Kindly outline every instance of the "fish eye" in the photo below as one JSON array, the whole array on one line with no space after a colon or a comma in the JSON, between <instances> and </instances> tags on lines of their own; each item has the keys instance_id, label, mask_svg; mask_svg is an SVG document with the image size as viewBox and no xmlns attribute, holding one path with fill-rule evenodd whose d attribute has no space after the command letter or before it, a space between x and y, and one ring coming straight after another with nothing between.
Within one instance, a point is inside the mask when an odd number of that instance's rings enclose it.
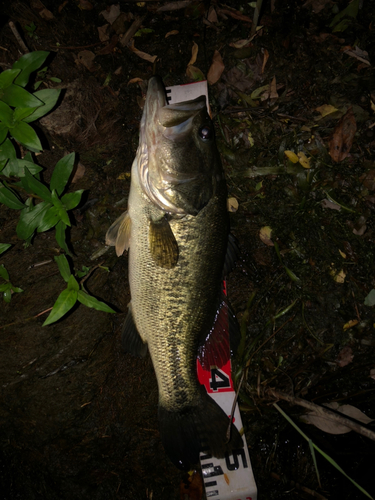
<instances>
[{"instance_id":1,"label":"fish eye","mask_svg":"<svg viewBox=\"0 0 375 500\"><path fill-rule=\"evenodd\" d=\"M203 125L203 126L199 128L198 133L199 133L199 137L205 141L213 139L213 130L211 126L209 125Z\"/></svg>"}]
</instances>

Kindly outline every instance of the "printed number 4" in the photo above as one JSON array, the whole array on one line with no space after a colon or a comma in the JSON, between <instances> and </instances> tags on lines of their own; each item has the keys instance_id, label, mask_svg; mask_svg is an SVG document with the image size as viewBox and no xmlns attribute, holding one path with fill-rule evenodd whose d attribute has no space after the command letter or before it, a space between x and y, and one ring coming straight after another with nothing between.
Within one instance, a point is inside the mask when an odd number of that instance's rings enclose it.
<instances>
[{"instance_id":1,"label":"printed number 4","mask_svg":"<svg viewBox=\"0 0 375 500\"><path fill-rule=\"evenodd\" d=\"M217 391L219 389L229 388L230 386L230 382L229 378L225 373L220 370L216 368L211 368L211 374L210 387L213 391Z\"/></svg>"}]
</instances>

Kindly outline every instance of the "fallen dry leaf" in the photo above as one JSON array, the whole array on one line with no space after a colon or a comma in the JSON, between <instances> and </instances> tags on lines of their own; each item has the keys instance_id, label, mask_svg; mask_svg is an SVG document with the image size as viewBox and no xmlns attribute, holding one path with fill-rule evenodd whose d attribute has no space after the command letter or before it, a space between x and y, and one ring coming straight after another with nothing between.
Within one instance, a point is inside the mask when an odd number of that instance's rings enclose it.
<instances>
[{"instance_id":1,"label":"fallen dry leaf","mask_svg":"<svg viewBox=\"0 0 375 500\"><path fill-rule=\"evenodd\" d=\"M239 49L249 46L251 42L250 39L242 39L235 42L230 42L229 45L230 46L234 48Z\"/></svg>"},{"instance_id":2,"label":"fallen dry leaf","mask_svg":"<svg viewBox=\"0 0 375 500\"><path fill-rule=\"evenodd\" d=\"M352 429L329 418L329 416L322 416L316 412L312 411L302 417L302 420L307 423L314 425L325 432L332 434L342 434L350 432ZM344 415L352 418L364 424L367 424L375 420L368 417L357 408L351 405L344 405L340 406L337 402L323 404L323 406L338 412Z\"/></svg>"},{"instance_id":3,"label":"fallen dry leaf","mask_svg":"<svg viewBox=\"0 0 375 500\"><path fill-rule=\"evenodd\" d=\"M139 57L152 63L154 63L158 56L155 56L157 55L152 56L146 53L135 48L134 44L134 40L131 40L131 41L129 45L129 49L133 52Z\"/></svg>"},{"instance_id":4,"label":"fallen dry leaf","mask_svg":"<svg viewBox=\"0 0 375 500\"><path fill-rule=\"evenodd\" d=\"M370 377L374 379L375 381L375 368L373 369L371 369L370 372Z\"/></svg>"},{"instance_id":5,"label":"fallen dry leaf","mask_svg":"<svg viewBox=\"0 0 375 500\"><path fill-rule=\"evenodd\" d=\"M95 55L93 52L86 50L82 50L84 51L79 52L77 56L77 59L78 63L83 65L84 66L91 72L95 71L97 68L96 64L94 63Z\"/></svg>"},{"instance_id":6,"label":"fallen dry leaf","mask_svg":"<svg viewBox=\"0 0 375 500\"><path fill-rule=\"evenodd\" d=\"M217 23L218 21L217 15L215 9L213 5L212 4L209 8L208 14L207 18L209 22L213 23Z\"/></svg>"},{"instance_id":7,"label":"fallen dry leaf","mask_svg":"<svg viewBox=\"0 0 375 500\"><path fill-rule=\"evenodd\" d=\"M323 199L321 202L321 206L324 208L327 208L339 211L341 210L341 207L335 203L327 199Z\"/></svg>"},{"instance_id":8,"label":"fallen dry leaf","mask_svg":"<svg viewBox=\"0 0 375 500\"><path fill-rule=\"evenodd\" d=\"M199 50L198 45L194 42L193 41L192 54L192 55L190 60L187 66L192 65L196 62L198 51Z\"/></svg>"},{"instance_id":9,"label":"fallen dry leaf","mask_svg":"<svg viewBox=\"0 0 375 500\"><path fill-rule=\"evenodd\" d=\"M360 179L364 187L368 189L370 191L374 191L375 189L375 169L372 169L367 172L360 177Z\"/></svg>"},{"instance_id":10,"label":"fallen dry leaf","mask_svg":"<svg viewBox=\"0 0 375 500\"><path fill-rule=\"evenodd\" d=\"M357 325L360 322L357 320L350 320L343 326L343 330L345 331ZM339 353L337 360L339 360L338 362L339 366L344 366L347 364L348 364L352 361L353 357L354 356L351 356L349 363L342 364L341 363L340 355L342 354L343 350ZM345 357L345 353L348 351L345 351L343 354ZM352 354L352 350L350 348L350 350Z\"/></svg>"},{"instance_id":11,"label":"fallen dry leaf","mask_svg":"<svg viewBox=\"0 0 375 500\"><path fill-rule=\"evenodd\" d=\"M227 199L227 210L230 212L236 212L238 209L239 205L237 199L233 197Z\"/></svg>"},{"instance_id":12,"label":"fallen dry leaf","mask_svg":"<svg viewBox=\"0 0 375 500\"><path fill-rule=\"evenodd\" d=\"M109 25L109 23L106 24L97 28L99 37L99 40L102 42L108 41L109 39L108 31Z\"/></svg>"},{"instance_id":13,"label":"fallen dry leaf","mask_svg":"<svg viewBox=\"0 0 375 500\"><path fill-rule=\"evenodd\" d=\"M263 57L263 62L261 70L261 74L265 73L264 72L265 67L269 57L269 53L266 48L265 50L264 48Z\"/></svg>"},{"instance_id":14,"label":"fallen dry leaf","mask_svg":"<svg viewBox=\"0 0 375 500\"><path fill-rule=\"evenodd\" d=\"M339 353L336 359L336 363L341 367L343 367L351 363L354 357L353 352L351 347L345 346ZM347 329L353 326L359 322L356 320L352 320L352 321L348 323L351 323L351 325L347 327Z\"/></svg>"},{"instance_id":15,"label":"fallen dry leaf","mask_svg":"<svg viewBox=\"0 0 375 500\"><path fill-rule=\"evenodd\" d=\"M157 12L169 11L178 10L188 7L192 2L192 0L181 0L179 1L171 2L157 9L156 13Z\"/></svg>"},{"instance_id":16,"label":"fallen dry leaf","mask_svg":"<svg viewBox=\"0 0 375 500\"><path fill-rule=\"evenodd\" d=\"M165 38L167 38L172 35L176 35L180 33L179 32L178 30L173 30L171 31L167 33L166 32Z\"/></svg>"},{"instance_id":17,"label":"fallen dry leaf","mask_svg":"<svg viewBox=\"0 0 375 500\"><path fill-rule=\"evenodd\" d=\"M316 108L316 110L322 115L320 116L324 117L337 111L339 111L334 106L326 104L323 105Z\"/></svg>"},{"instance_id":18,"label":"fallen dry leaf","mask_svg":"<svg viewBox=\"0 0 375 500\"><path fill-rule=\"evenodd\" d=\"M92 3L88 0L79 0L79 4L78 7L82 10L92 10L93 8L93 7Z\"/></svg>"},{"instance_id":19,"label":"fallen dry leaf","mask_svg":"<svg viewBox=\"0 0 375 500\"><path fill-rule=\"evenodd\" d=\"M306 156L304 152L300 151L297 155L299 160L299 162L304 168L309 169L311 168L310 162L308 158Z\"/></svg>"},{"instance_id":20,"label":"fallen dry leaf","mask_svg":"<svg viewBox=\"0 0 375 500\"><path fill-rule=\"evenodd\" d=\"M279 95L278 97L276 82L276 77L274 76L270 84L270 99L278 99Z\"/></svg>"},{"instance_id":21,"label":"fallen dry leaf","mask_svg":"<svg viewBox=\"0 0 375 500\"><path fill-rule=\"evenodd\" d=\"M269 226L265 226L260 229L259 236L262 242L266 244L268 246L274 246L274 245L271 239L272 231L271 227Z\"/></svg>"},{"instance_id":22,"label":"fallen dry leaf","mask_svg":"<svg viewBox=\"0 0 375 500\"><path fill-rule=\"evenodd\" d=\"M213 57L212 63L207 75L207 77L208 83L212 85L216 83L220 78L225 68L222 58L219 52L220 51L215 50Z\"/></svg>"},{"instance_id":23,"label":"fallen dry leaf","mask_svg":"<svg viewBox=\"0 0 375 500\"><path fill-rule=\"evenodd\" d=\"M144 82L143 81L141 78L135 77L137 78L134 78L130 80L129 81L127 85L140 82Z\"/></svg>"},{"instance_id":24,"label":"fallen dry leaf","mask_svg":"<svg viewBox=\"0 0 375 500\"><path fill-rule=\"evenodd\" d=\"M368 56L368 52L360 49L359 49L358 45L357 47L356 45L354 49L344 50L344 53L350 56L355 58L360 61L369 66L371 66Z\"/></svg>"},{"instance_id":25,"label":"fallen dry leaf","mask_svg":"<svg viewBox=\"0 0 375 500\"><path fill-rule=\"evenodd\" d=\"M108 23L112 24L117 18L120 14L120 5L118 4L116 5L112 4L111 6L107 7L107 9L99 13L105 18L105 19Z\"/></svg>"},{"instance_id":26,"label":"fallen dry leaf","mask_svg":"<svg viewBox=\"0 0 375 500\"><path fill-rule=\"evenodd\" d=\"M186 76L190 79L194 81L201 81L205 80L205 78L203 72L198 68L192 65L188 65L186 71Z\"/></svg>"},{"instance_id":27,"label":"fallen dry leaf","mask_svg":"<svg viewBox=\"0 0 375 500\"><path fill-rule=\"evenodd\" d=\"M292 163L297 163L299 162L299 158L298 157L295 153L289 150L285 150L284 153L291 162L292 160Z\"/></svg>"},{"instance_id":28,"label":"fallen dry leaf","mask_svg":"<svg viewBox=\"0 0 375 500\"><path fill-rule=\"evenodd\" d=\"M349 154L357 128L356 121L353 112L352 107L350 107L343 117L339 121L334 130L333 135L329 143L330 149L329 153L333 161L339 162L346 158Z\"/></svg>"}]
</instances>

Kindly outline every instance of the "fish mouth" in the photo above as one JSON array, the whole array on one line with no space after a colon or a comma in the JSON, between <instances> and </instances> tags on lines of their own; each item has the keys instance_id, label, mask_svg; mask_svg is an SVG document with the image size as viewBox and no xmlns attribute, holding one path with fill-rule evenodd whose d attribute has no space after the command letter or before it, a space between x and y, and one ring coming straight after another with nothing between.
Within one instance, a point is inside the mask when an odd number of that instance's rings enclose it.
<instances>
[{"instance_id":1,"label":"fish mouth","mask_svg":"<svg viewBox=\"0 0 375 500\"><path fill-rule=\"evenodd\" d=\"M173 203L168 193L171 187L175 188L180 184L185 184L197 179L197 175L186 173L185 174L162 170L160 166L161 162L158 151L160 143L164 140L171 141L171 145L182 141L192 132L194 117L206 108L206 97L202 95L196 99L179 103L168 104L165 88L162 79L158 76L153 76L149 81L145 105L140 128L139 159L138 166L142 189L152 202L167 213L183 215L189 212Z\"/></svg>"}]
</instances>

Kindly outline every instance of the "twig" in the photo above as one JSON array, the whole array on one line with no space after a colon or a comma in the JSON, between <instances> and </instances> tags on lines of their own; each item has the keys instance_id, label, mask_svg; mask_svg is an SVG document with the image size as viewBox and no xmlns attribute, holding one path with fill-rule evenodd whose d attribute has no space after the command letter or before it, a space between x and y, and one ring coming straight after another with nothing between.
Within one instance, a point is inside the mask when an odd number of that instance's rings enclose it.
<instances>
[{"instance_id":1,"label":"twig","mask_svg":"<svg viewBox=\"0 0 375 500\"><path fill-rule=\"evenodd\" d=\"M0 326L0 330L15 325L25 323L31 320L35 319L44 314L52 310L52 307L49 308L41 312L36 315L22 320L16 321L6 325Z\"/></svg>"},{"instance_id":2,"label":"twig","mask_svg":"<svg viewBox=\"0 0 375 500\"><path fill-rule=\"evenodd\" d=\"M29 51L29 50L25 44L16 27L12 21L9 21L9 25L16 39L22 50L25 54L30 52Z\"/></svg>"},{"instance_id":3,"label":"twig","mask_svg":"<svg viewBox=\"0 0 375 500\"><path fill-rule=\"evenodd\" d=\"M143 16L135 19L131 26L130 27L121 39L120 41L120 45L125 46L127 45L130 40L138 30L142 24L146 16L146 15Z\"/></svg>"},{"instance_id":4,"label":"twig","mask_svg":"<svg viewBox=\"0 0 375 500\"><path fill-rule=\"evenodd\" d=\"M302 490L303 491L308 494L314 498L316 498L319 500L327 500L327 498L319 494L319 493L296 482L291 480L289 483L290 483L291 487ZM277 474L272 472L271 477L281 482L282 478L281 476Z\"/></svg>"},{"instance_id":5,"label":"twig","mask_svg":"<svg viewBox=\"0 0 375 500\"><path fill-rule=\"evenodd\" d=\"M266 395L279 399L287 401L292 404L301 406L310 410L314 411L315 414L334 421L349 428L354 431L374 441L375 441L375 432L355 422L354 421L327 408L305 400L275 390L269 387L266 391Z\"/></svg>"}]
</instances>

